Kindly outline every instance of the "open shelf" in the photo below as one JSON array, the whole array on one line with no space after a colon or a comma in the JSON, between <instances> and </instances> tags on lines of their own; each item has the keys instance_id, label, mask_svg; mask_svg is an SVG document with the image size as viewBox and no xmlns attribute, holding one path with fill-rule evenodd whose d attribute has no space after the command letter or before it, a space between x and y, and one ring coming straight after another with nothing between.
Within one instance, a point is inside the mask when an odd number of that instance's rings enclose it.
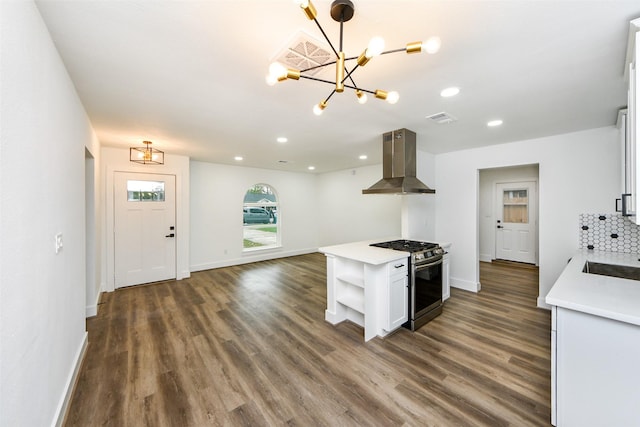
<instances>
[{"instance_id":1,"label":"open shelf","mask_svg":"<svg viewBox=\"0 0 640 427\"><path fill-rule=\"evenodd\" d=\"M337 298L337 302L346 306L360 313L364 314L364 299L353 294L346 294Z\"/></svg>"},{"instance_id":2,"label":"open shelf","mask_svg":"<svg viewBox=\"0 0 640 427\"><path fill-rule=\"evenodd\" d=\"M364 279L363 277L351 274L344 274L337 276L337 279L346 283L356 286L360 288L364 288Z\"/></svg>"}]
</instances>

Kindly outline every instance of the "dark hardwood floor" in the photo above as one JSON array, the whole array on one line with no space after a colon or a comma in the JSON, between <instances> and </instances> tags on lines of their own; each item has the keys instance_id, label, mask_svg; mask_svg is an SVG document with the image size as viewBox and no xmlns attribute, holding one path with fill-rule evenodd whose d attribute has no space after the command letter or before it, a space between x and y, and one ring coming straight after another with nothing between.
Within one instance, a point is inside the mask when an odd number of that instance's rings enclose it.
<instances>
[{"instance_id":1,"label":"dark hardwood floor","mask_svg":"<svg viewBox=\"0 0 640 427\"><path fill-rule=\"evenodd\" d=\"M320 253L194 273L190 279L128 288L105 294L97 316L88 320L89 344L66 419L66 426L204 426L208 425L245 426L289 425L294 426L533 426L550 425L550 312L536 308L538 273L537 268L481 264L482 291L478 294L453 289L442 314L415 333L402 329L386 338L363 343L363 329L347 321L334 327L323 320L326 306L325 259Z\"/></svg>"}]
</instances>

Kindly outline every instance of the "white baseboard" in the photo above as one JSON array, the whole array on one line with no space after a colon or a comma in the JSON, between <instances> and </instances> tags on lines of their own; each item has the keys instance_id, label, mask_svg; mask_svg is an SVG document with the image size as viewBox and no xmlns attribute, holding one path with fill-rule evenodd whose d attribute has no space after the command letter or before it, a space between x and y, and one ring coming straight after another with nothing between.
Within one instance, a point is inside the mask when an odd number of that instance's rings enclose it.
<instances>
[{"instance_id":1,"label":"white baseboard","mask_svg":"<svg viewBox=\"0 0 640 427\"><path fill-rule=\"evenodd\" d=\"M103 292L98 292L96 299L96 301L91 305L86 307L86 312L85 314L86 318L92 317L97 315L97 312L101 294Z\"/></svg>"},{"instance_id":2,"label":"white baseboard","mask_svg":"<svg viewBox=\"0 0 640 427\"><path fill-rule=\"evenodd\" d=\"M273 251L265 250L265 252L247 254L247 255L240 258L229 259L220 261L192 265L190 268L192 273L193 272L232 266L245 264L255 262L268 260L287 257L307 254L317 252L319 248L311 248L292 251L281 251L278 249L274 249Z\"/></svg>"},{"instance_id":3,"label":"white baseboard","mask_svg":"<svg viewBox=\"0 0 640 427\"><path fill-rule=\"evenodd\" d=\"M537 307L549 310L553 309L551 308L553 307L545 302L545 298L539 296L537 299Z\"/></svg>"},{"instance_id":4,"label":"white baseboard","mask_svg":"<svg viewBox=\"0 0 640 427\"><path fill-rule=\"evenodd\" d=\"M493 259L493 257L489 254L479 254L479 261L482 262L487 262L491 263Z\"/></svg>"},{"instance_id":5,"label":"white baseboard","mask_svg":"<svg viewBox=\"0 0 640 427\"><path fill-rule=\"evenodd\" d=\"M83 339L76 355L74 365L69 375L65 388L65 392L60 401L56 410L56 415L52 424L52 426L61 427L67 413L69 402L77 381L79 372L86 352L88 341L88 333L85 331Z\"/></svg>"},{"instance_id":6,"label":"white baseboard","mask_svg":"<svg viewBox=\"0 0 640 427\"><path fill-rule=\"evenodd\" d=\"M481 288L480 283L459 279L452 277L450 279L450 286L460 289L477 293Z\"/></svg>"},{"instance_id":7,"label":"white baseboard","mask_svg":"<svg viewBox=\"0 0 640 427\"><path fill-rule=\"evenodd\" d=\"M341 318L338 318L336 313L333 313L327 310L325 310L325 321L326 321L334 325L339 323L343 321L345 319Z\"/></svg>"},{"instance_id":8,"label":"white baseboard","mask_svg":"<svg viewBox=\"0 0 640 427\"><path fill-rule=\"evenodd\" d=\"M86 318L93 317L97 315L97 304L93 304L95 305L87 306L86 309L85 316Z\"/></svg>"}]
</instances>

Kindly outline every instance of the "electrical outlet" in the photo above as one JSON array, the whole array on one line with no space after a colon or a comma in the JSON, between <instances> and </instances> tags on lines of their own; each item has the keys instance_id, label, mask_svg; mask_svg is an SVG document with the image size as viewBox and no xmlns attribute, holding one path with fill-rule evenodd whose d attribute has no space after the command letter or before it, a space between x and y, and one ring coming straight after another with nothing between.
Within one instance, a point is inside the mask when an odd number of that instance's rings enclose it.
<instances>
[{"instance_id":1,"label":"electrical outlet","mask_svg":"<svg viewBox=\"0 0 640 427\"><path fill-rule=\"evenodd\" d=\"M62 233L59 233L55 235L55 253L57 254L62 250L63 246L63 238Z\"/></svg>"}]
</instances>

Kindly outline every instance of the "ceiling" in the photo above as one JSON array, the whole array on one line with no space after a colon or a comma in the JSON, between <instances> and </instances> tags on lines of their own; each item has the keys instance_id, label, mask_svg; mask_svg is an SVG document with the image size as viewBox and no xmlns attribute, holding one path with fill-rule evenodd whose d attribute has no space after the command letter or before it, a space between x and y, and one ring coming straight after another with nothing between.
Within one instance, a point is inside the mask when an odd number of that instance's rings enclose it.
<instances>
[{"instance_id":1,"label":"ceiling","mask_svg":"<svg viewBox=\"0 0 640 427\"><path fill-rule=\"evenodd\" d=\"M322 42L322 33L291 0L123 1L38 0L37 5L66 66L102 145L124 147L140 145L143 140L152 140L155 148L203 161L308 173L308 166L315 166L313 174L381 163L381 133L404 127L417 132L418 148L434 154L563 133L615 124L617 109L626 105L626 85L623 74L629 20L640 16L640 2L634 1L461 1L355 0L355 17L344 26L344 47L347 57L359 55L373 35L384 36L387 49L402 48L407 43L437 35L442 39L441 51L434 55L398 53L377 57L353 74L359 87L399 91L401 97L395 106L371 97L366 105L358 105L351 90L333 96L322 116L314 116L312 107L331 93L332 85L306 80L288 80L269 87L264 81L271 60L301 31ZM330 0L314 0L320 22L334 45L338 45L339 25L329 17ZM459 120L439 126L424 117L445 111ZM457 85L461 94L451 98L440 97L441 89ZM485 123L499 117L504 125L490 129ZM333 67L317 77L335 79ZM281 135L289 139L285 144L275 141Z\"/></svg>"}]
</instances>

